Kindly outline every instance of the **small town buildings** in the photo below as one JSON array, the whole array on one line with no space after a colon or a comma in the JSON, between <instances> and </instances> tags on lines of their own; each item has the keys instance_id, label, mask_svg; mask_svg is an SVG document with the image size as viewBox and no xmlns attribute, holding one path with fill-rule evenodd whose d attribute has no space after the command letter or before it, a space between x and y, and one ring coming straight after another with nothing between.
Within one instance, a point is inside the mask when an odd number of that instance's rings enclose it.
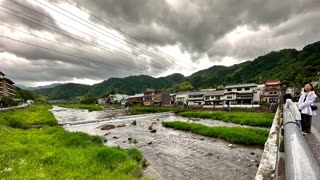
<instances>
[{"instance_id":1,"label":"small town buildings","mask_svg":"<svg viewBox=\"0 0 320 180\"><path fill-rule=\"evenodd\" d=\"M257 92L257 84L255 84L251 83L253 84L248 84L230 85L225 87L224 94L225 103L228 105L235 105L244 104L248 105L253 104L258 104L260 100L260 97L258 93Z\"/></svg>"},{"instance_id":2,"label":"small town buildings","mask_svg":"<svg viewBox=\"0 0 320 180\"><path fill-rule=\"evenodd\" d=\"M0 71L0 97L6 96L9 97L14 97L15 95L15 89L14 85L15 83L6 77L6 75Z\"/></svg>"},{"instance_id":3,"label":"small town buildings","mask_svg":"<svg viewBox=\"0 0 320 180\"><path fill-rule=\"evenodd\" d=\"M270 103L278 103L279 101L280 94L281 90L281 84L280 80L268 80L270 81L266 81L265 85L265 89L264 93L263 98L264 101Z\"/></svg>"},{"instance_id":4,"label":"small town buildings","mask_svg":"<svg viewBox=\"0 0 320 180\"><path fill-rule=\"evenodd\" d=\"M223 107L224 101L224 90L216 90L212 91L209 91L204 93L204 103L203 107L206 108L216 108Z\"/></svg>"}]
</instances>

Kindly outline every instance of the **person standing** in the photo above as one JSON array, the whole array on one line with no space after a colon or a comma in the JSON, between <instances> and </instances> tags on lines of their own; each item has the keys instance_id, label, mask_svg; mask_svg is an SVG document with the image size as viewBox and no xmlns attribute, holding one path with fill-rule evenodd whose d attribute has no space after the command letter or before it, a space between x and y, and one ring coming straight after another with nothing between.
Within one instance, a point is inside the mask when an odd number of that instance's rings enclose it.
<instances>
[{"instance_id":1,"label":"person standing","mask_svg":"<svg viewBox=\"0 0 320 180\"><path fill-rule=\"evenodd\" d=\"M316 112L311 110L311 105L314 105L314 103L317 97L314 91L313 92L313 87L311 83L307 83L304 88L304 92L302 94L299 99L298 106L301 113L301 117L302 121L301 122L302 126L302 130L304 133L309 133L311 132L312 116L316 116Z\"/></svg>"},{"instance_id":2,"label":"person standing","mask_svg":"<svg viewBox=\"0 0 320 180\"><path fill-rule=\"evenodd\" d=\"M286 94L283 97L285 103L285 107L289 109L296 123L300 130L302 128L301 125L301 117L300 110L299 112L297 105L293 102L293 98L290 93Z\"/></svg>"}]
</instances>

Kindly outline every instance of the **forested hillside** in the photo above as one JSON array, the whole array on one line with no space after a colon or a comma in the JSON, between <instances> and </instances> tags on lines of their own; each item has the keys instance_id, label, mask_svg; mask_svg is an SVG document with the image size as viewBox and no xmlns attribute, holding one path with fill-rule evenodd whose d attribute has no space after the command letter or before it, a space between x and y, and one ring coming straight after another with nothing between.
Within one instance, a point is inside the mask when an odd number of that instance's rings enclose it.
<instances>
[{"instance_id":1,"label":"forested hillside","mask_svg":"<svg viewBox=\"0 0 320 180\"><path fill-rule=\"evenodd\" d=\"M180 74L173 74L166 77L156 78L144 75L136 76L132 76L124 78L111 78L98 84L91 86L75 84L65 84L57 86L53 88L32 91L35 93L41 95L46 96L50 99L71 99L78 96L91 96L100 97L111 92L129 94L129 95L142 92L147 88L152 88L160 90L179 91L206 88L214 88L218 86L242 83L263 83L267 80L277 79L289 81L290 85L295 85L296 87L300 87L307 82L316 81L318 77L317 73L320 72L320 42L316 42L305 47L300 51L293 49L285 49L278 51L274 51L250 61L228 67L222 66L215 66L197 72L188 77L185 77Z\"/></svg>"}]
</instances>

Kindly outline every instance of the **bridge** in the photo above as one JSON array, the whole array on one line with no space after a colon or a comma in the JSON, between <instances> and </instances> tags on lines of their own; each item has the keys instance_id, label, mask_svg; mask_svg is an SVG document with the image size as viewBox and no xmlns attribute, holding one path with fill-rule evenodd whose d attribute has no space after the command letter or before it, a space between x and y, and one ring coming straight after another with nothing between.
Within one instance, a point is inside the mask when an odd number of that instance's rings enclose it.
<instances>
[{"instance_id":1,"label":"bridge","mask_svg":"<svg viewBox=\"0 0 320 180\"><path fill-rule=\"evenodd\" d=\"M278 108L274 118L273 124L269 134L269 138L265 144L265 148L258 171L256 175L256 180L267 180L271 179L282 180L288 179L301 180L320 180L320 167L319 169L320 161L320 109L316 110L318 115L313 117L311 133L304 136L302 135L301 131L294 122L290 111L286 107L282 108ZM318 107L320 107L320 103L316 103Z\"/></svg>"}]
</instances>

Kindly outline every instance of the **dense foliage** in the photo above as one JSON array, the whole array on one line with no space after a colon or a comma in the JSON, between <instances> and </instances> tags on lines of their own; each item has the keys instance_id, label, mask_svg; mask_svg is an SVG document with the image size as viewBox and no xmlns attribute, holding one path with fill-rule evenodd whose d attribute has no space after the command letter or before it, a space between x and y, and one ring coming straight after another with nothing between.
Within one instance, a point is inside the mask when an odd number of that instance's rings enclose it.
<instances>
[{"instance_id":1,"label":"dense foliage","mask_svg":"<svg viewBox=\"0 0 320 180\"><path fill-rule=\"evenodd\" d=\"M61 127L55 126L51 126L57 124L56 120L48 110L52 106L34 106L30 109L18 110L2 113L0 113L0 165L1 179L136 179L142 175L142 167L146 162L141 153L136 149L131 149L125 150L118 147L110 147L104 146L102 138L98 136L89 136L88 134L79 132L75 133L66 131ZM30 129L30 125L40 125L38 124L46 125L40 129Z\"/></svg>"},{"instance_id":2,"label":"dense foliage","mask_svg":"<svg viewBox=\"0 0 320 180\"><path fill-rule=\"evenodd\" d=\"M250 128L236 127L225 127L221 126L215 127L211 127L200 124L193 123L189 123L177 121L173 121L175 122L162 122L163 126L179 130L190 131L194 133L210 137L212 137L224 139L232 143L242 144L255 145L264 145L264 144L267 139L269 133L267 130Z\"/></svg>"},{"instance_id":3,"label":"dense foliage","mask_svg":"<svg viewBox=\"0 0 320 180\"><path fill-rule=\"evenodd\" d=\"M111 78L98 84L91 86L71 84L61 85L49 89L35 90L35 93L46 96L50 99L70 99L79 96L91 96L100 97L111 92L130 94L129 95L142 92L147 88L152 88L160 90L177 91L182 91L194 89L209 88L215 88L226 85L242 83L263 83L267 80L279 79L280 80L287 80L291 86L301 87L305 83L318 80L317 74L320 70L320 42L316 42L305 47L300 51L293 49L285 49L275 52L271 52L265 55L259 57L253 60L238 64L229 67L223 66L215 66L197 72L188 77L185 77L180 74L174 74L166 77L156 78L144 75L136 76L132 76L124 78Z\"/></svg>"},{"instance_id":4,"label":"dense foliage","mask_svg":"<svg viewBox=\"0 0 320 180\"><path fill-rule=\"evenodd\" d=\"M11 98L9 97L0 97L0 107L7 107L16 106L19 104Z\"/></svg>"},{"instance_id":5,"label":"dense foliage","mask_svg":"<svg viewBox=\"0 0 320 180\"><path fill-rule=\"evenodd\" d=\"M35 97L30 91L21 89L17 87L15 89L15 94L16 92L15 98L22 99L23 101L30 100L35 100Z\"/></svg>"}]
</instances>

